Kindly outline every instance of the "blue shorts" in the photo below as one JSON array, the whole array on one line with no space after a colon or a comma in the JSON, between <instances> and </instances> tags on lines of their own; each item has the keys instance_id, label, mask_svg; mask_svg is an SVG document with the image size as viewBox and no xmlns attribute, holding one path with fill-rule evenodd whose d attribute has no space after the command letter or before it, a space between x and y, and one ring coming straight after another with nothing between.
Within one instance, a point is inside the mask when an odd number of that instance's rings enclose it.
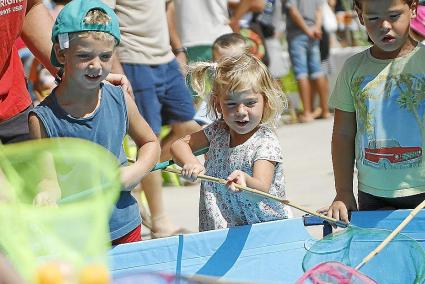
<instances>
[{"instance_id":1,"label":"blue shorts","mask_svg":"<svg viewBox=\"0 0 425 284\"><path fill-rule=\"evenodd\" d=\"M288 49L289 55L296 79L302 79L308 77L312 79L316 79L324 74L321 69L321 61L319 44L319 40L312 39L305 34L300 34L295 36L288 39Z\"/></svg>"},{"instance_id":2,"label":"blue shorts","mask_svg":"<svg viewBox=\"0 0 425 284\"><path fill-rule=\"evenodd\" d=\"M123 69L131 84L133 89L136 104L141 114L153 130L155 134L159 134L162 125L172 124L189 121L193 119L195 112L192 97L187 87L179 66L175 59L170 62L158 65L130 64L123 64Z\"/></svg>"}]
</instances>

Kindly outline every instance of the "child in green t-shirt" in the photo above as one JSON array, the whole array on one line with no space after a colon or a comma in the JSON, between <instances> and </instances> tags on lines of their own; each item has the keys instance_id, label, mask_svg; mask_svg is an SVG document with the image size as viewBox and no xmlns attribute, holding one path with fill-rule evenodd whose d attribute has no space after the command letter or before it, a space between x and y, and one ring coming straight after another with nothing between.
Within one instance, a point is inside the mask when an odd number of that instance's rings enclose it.
<instances>
[{"instance_id":1,"label":"child in green t-shirt","mask_svg":"<svg viewBox=\"0 0 425 284\"><path fill-rule=\"evenodd\" d=\"M365 28L373 44L370 48L348 59L339 75L333 92L330 99L330 105L335 108L335 117L332 140L332 154L336 192L336 197L326 213L330 216L348 222L348 210L372 210L413 208L425 199L425 171L422 151L425 140L425 99L423 95L425 90L425 48L409 36L409 21L416 16L417 0L355 0L354 5L360 21ZM358 171L358 208L353 190L353 173L355 163Z\"/></svg>"}]
</instances>

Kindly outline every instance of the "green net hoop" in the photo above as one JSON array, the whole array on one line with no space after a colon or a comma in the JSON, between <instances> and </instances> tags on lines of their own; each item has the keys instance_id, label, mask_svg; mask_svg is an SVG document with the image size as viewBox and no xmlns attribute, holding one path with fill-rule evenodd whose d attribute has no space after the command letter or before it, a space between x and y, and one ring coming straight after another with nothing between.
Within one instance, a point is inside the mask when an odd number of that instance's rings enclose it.
<instances>
[{"instance_id":1,"label":"green net hoop","mask_svg":"<svg viewBox=\"0 0 425 284\"><path fill-rule=\"evenodd\" d=\"M78 274L78 270L88 263L101 263L107 266L107 251L110 246L108 228L108 222L112 207L118 196L120 188L118 164L114 156L100 146L83 140L70 138L62 138L27 142L0 147L0 250L5 253L17 270L31 283L35 282L34 278L38 267L44 263L54 261L65 263L68 268Z\"/></svg>"},{"instance_id":2,"label":"green net hoop","mask_svg":"<svg viewBox=\"0 0 425 284\"><path fill-rule=\"evenodd\" d=\"M389 235L392 231L381 229L367 229L356 227L351 225L346 229L327 236L309 246L303 260L303 268L305 272L322 263L333 262L339 262L350 267L355 267ZM403 234L398 234L382 251L362 267L359 271L379 283L423 283L425 279L425 253L423 247L415 240Z\"/></svg>"}]
</instances>

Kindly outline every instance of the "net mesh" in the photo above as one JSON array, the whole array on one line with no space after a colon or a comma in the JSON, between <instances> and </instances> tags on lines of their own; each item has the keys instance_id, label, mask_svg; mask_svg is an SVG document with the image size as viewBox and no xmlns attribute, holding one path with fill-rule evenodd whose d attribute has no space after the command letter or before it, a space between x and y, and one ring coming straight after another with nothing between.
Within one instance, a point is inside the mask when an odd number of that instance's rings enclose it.
<instances>
[{"instance_id":1,"label":"net mesh","mask_svg":"<svg viewBox=\"0 0 425 284\"><path fill-rule=\"evenodd\" d=\"M107 251L109 247L108 221L112 207L120 191L118 164L114 156L99 146L83 140L68 138L62 138L28 142L0 147L0 251L4 252L15 267L30 283L41 282L40 267L44 267L45 272L52 274L53 267L58 267L61 273L75 278L84 267L96 263L103 265L106 271ZM56 264L49 267L49 263Z\"/></svg>"},{"instance_id":2,"label":"net mesh","mask_svg":"<svg viewBox=\"0 0 425 284\"><path fill-rule=\"evenodd\" d=\"M318 265L307 271L295 284L376 284L376 282L358 271L352 268L338 262L327 262Z\"/></svg>"},{"instance_id":3,"label":"net mesh","mask_svg":"<svg viewBox=\"0 0 425 284\"><path fill-rule=\"evenodd\" d=\"M353 226L351 226L344 230L330 235L318 241L308 248L303 260L303 268L305 272L322 263L333 262L338 262L342 264L349 270L357 265L389 235L392 231L377 229L365 229ZM359 271L379 283L424 283L425 267L425 253L423 247L413 239L403 234L398 234L382 251L363 266ZM316 274L316 280L322 280L325 274ZM355 282L353 283L372 283L374 282ZM304 283L325 283L327 282L313 282Z\"/></svg>"},{"instance_id":4,"label":"net mesh","mask_svg":"<svg viewBox=\"0 0 425 284\"><path fill-rule=\"evenodd\" d=\"M194 284L209 283L199 280L193 280L167 273L151 272L139 272L128 272L119 276L114 276L113 281L114 284L132 284L137 283L166 284Z\"/></svg>"}]
</instances>

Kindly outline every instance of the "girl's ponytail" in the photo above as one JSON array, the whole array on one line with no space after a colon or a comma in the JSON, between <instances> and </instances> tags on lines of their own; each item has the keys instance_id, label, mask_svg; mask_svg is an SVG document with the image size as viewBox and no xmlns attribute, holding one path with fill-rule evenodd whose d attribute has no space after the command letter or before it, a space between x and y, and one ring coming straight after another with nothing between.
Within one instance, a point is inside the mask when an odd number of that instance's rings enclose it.
<instances>
[{"instance_id":1,"label":"girl's ponytail","mask_svg":"<svg viewBox=\"0 0 425 284\"><path fill-rule=\"evenodd\" d=\"M210 93L213 82L212 83L213 78L211 78L211 73L215 73L215 69L217 65L216 63L206 62L197 62L190 65L189 67L190 81L192 89L197 93L197 95L203 97L201 98L206 98L209 93Z\"/></svg>"}]
</instances>

